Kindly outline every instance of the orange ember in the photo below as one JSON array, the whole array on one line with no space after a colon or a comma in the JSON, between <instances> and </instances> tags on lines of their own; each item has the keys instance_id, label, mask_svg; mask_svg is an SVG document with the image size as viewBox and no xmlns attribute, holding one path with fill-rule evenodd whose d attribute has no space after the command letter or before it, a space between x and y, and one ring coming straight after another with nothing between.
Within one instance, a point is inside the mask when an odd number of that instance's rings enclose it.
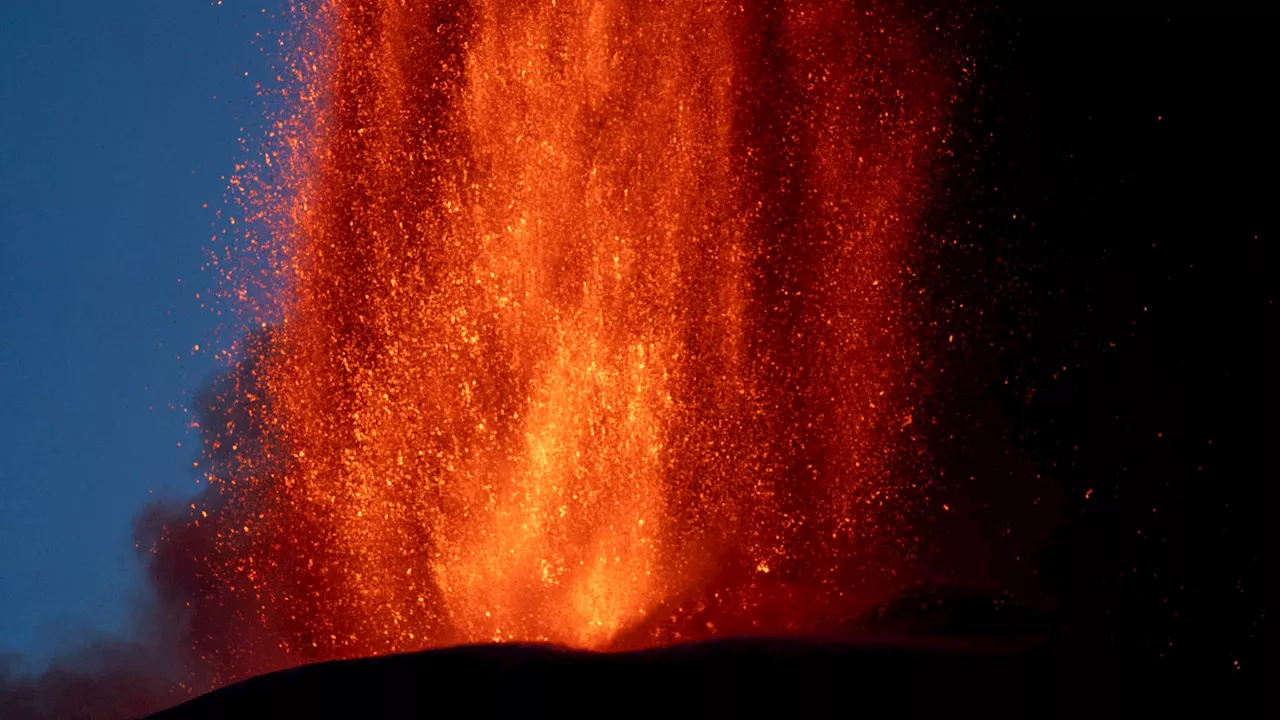
<instances>
[{"instance_id":1,"label":"orange ember","mask_svg":"<svg viewBox=\"0 0 1280 720\"><path fill-rule=\"evenodd\" d=\"M909 21L879 3L526 1L428 2L329 0L316 17L316 56L299 62L294 131L283 133L289 191L263 209L285 233L274 262L278 321L250 353L253 391L244 393L260 437L247 440L232 421L209 442L236 446L235 472L210 471L222 498L190 519L216 528L216 547L196 562L204 582L192 615L218 617L195 640L197 654L224 680L302 662L476 642L542 641L595 649L632 648L725 634L829 633L906 581L912 562L911 512L921 499L923 459L913 420L921 367L913 331L920 321L911 250L933 162L941 155L956 78L930 48L936 20Z\"/></svg>"}]
</instances>

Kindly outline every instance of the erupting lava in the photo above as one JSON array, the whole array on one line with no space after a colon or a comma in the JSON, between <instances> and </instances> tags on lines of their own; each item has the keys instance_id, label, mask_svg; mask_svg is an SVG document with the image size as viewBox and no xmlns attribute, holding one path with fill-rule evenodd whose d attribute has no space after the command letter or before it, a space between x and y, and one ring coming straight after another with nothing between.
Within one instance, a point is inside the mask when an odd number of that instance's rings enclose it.
<instances>
[{"instance_id":1,"label":"erupting lava","mask_svg":"<svg viewBox=\"0 0 1280 720\"><path fill-rule=\"evenodd\" d=\"M828 633L902 583L912 560L910 513L922 497L922 452L911 414L921 389L912 244L933 163L942 153L958 65L930 50L939 20L907 20L875 2L717 2L329 0L317 15L316 57L300 63L295 123L281 125L288 191L262 209L277 227L275 315L246 352L234 411L206 429L213 491L157 544L153 573L199 576L201 587L187 596L196 654L224 681L300 662L489 641L543 641L603 650L725 635Z\"/></svg>"}]
</instances>

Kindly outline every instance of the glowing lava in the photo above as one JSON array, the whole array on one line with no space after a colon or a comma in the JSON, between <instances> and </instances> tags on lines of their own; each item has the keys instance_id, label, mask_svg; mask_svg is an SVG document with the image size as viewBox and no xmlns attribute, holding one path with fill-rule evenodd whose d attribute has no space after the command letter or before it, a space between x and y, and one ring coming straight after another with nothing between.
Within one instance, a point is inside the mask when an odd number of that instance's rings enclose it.
<instances>
[{"instance_id":1,"label":"glowing lava","mask_svg":"<svg viewBox=\"0 0 1280 720\"><path fill-rule=\"evenodd\" d=\"M295 132L287 134L289 194L265 210L289 231L276 270L279 323L255 347L247 421L210 433L210 443L235 444L238 461L211 471L220 500L192 511L216 537L214 549L192 560L205 583L192 604L196 652L225 679L311 660L491 641L543 641L600 649L644 646L723 633L822 633L888 592L909 565L919 449L912 433L917 374L911 243L956 87L951 68L929 51L935 20L908 21L876 3L531 1L426 2L333 0L318 15L320 61L303 65Z\"/></svg>"}]
</instances>

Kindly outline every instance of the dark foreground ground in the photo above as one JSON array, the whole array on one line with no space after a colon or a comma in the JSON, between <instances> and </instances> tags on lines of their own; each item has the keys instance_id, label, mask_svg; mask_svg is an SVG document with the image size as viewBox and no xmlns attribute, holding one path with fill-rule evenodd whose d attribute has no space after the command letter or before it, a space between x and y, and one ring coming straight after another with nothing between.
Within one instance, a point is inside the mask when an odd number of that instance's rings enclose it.
<instances>
[{"instance_id":1,"label":"dark foreground ground","mask_svg":"<svg viewBox=\"0 0 1280 720\"><path fill-rule=\"evenodd\" d=\"M1076 658L1049 644L969 652L943 646L871 646L791 640L740 639L719 641L623 654L592 654L538 646L478 646L319 664L250 679L152 716L152 720L254 717L321 717L410 718L457 715L532 717L575 715L660 717L702 715L721 717L765 714L787 716L1023 717L1150 716L1154 712L1243 709L1256 698L1228 677L1196 677L1185 668L1128 664L1108 657Z\"/></svg>"}]
</instances>

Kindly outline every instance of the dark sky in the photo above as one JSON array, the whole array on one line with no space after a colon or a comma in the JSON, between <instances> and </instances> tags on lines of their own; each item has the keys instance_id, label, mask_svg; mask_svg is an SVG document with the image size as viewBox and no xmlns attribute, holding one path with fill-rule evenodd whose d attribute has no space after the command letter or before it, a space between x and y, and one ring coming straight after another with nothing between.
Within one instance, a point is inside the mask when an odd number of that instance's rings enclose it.
<instances>
[{"instance_id":1,"label":"dark sky","mask_svg":"<svg viewBox=\"0 0 1280 720\"><path fill-rule=\"evenodd\" d=\"M122 3L81 0L8 0L0 4L0 409L0 652L18 652L42 661L62 646L82 643L85 631L112 631L124 623L128 596L143 586L132 543L131 520L154 492L185 495L194 489L195 436L186 434L183 406L217 366L204 349L218 320L195 297L213 284L202 268L216 209L223 206L227 176L240 153L239 137L254 139L263 113L253 105L253 83L266 77L270 58L255 45L256 32L274 38L273 1L138 0Z\"/></svg>"}]
</instances>

